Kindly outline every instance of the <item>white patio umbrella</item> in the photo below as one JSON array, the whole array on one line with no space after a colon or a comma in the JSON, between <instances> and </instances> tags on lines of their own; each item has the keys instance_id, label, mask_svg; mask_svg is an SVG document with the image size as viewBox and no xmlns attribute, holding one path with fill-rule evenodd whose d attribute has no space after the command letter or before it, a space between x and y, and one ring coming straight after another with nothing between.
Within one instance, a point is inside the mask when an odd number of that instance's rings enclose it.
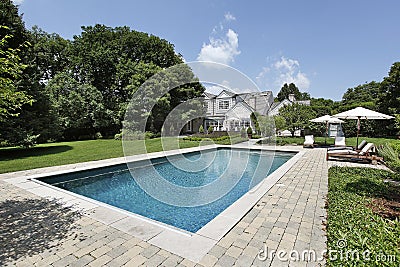
<instances>
[{"instance_id":1,"label":"white patio umbrella","mask_svg":"<svg viewBox=\"0 0 400 267\"><path fill-rule=\"evenodd\" d=\"M326 144L326 140L328 133L328 127L330 123L341 123L345 122L337 118L333 117L329 115L326 115L310 120L312 122L321 123L325 123L326 125L325 142L325 146Z\"/></svg>"},{"instance_id":2,"label":"white patio umbrella","mask_svg":"<svg viewBox=\"0 0 400 267\"><path fill-rule=\"evenodd\" d=\"M385 120L394 118L394 117L381 113L374 111L362 107L358 107L335 115L332 116L334 117L344 119L356 119L357 121L357 147L358 145L358 140L360 129L360 121L361 119L372 120Z\"/></svg>"}]
</instances>

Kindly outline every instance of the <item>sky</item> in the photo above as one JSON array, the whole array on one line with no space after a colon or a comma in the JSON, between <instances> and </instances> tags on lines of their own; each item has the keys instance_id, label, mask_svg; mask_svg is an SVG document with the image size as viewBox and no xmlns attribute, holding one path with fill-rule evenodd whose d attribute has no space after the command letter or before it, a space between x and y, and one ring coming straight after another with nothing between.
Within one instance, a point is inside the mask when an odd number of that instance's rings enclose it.
<instances>
[{"instance_id":1,"label":"sky","mask_svg":"<svg viewBox=\"0 0 400 267\"><path fill-rule=\"evenodd\" d=\"M212 0L193 1L181 0L155 0L151 1L121 0L110 1L104 0L13 0L18 6L28 29L35 25L50 33L57 33L68 40L80 34L82 25L87 26L99 23L112 27L127 26L134 30L146 32L163 38L175 45L176 52L181 54L186 62L200 60L211 61L226 64L248 76L262 91L271 90L275 96L284 83L294 82L301 91L309 92L312 97L320 97L340 100L347 89L371 81L381 81L388 73L392 64L400 60L400 17L397 12L400 8L400 1L396 0L373 1L369 0L335 1L308 0L304 1L288 0L256 0L252 1Z\"/></svg>"}]
</instances>

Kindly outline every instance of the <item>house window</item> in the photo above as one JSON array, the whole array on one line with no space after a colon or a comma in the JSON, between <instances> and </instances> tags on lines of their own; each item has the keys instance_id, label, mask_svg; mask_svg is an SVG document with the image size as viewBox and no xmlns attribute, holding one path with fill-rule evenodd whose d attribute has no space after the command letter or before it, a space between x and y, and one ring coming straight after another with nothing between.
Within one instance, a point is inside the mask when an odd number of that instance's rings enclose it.
<instances>
[{"instance_id":1,"label":"house window","mask_svg":"<svg viewBox=\"0 0 400 267\"><path fill-rule=\"evenodd\" d=\"M189 121L187 125L187 129L188 131L192 131L193 129L193 121Z\"/></svg>"},{"instance_id":2,"label":"house window","mask_svg":"<svg viewBox=\"0 0 400 267\"><path fill-rule=\"evenodd\" d=\"M221 110L225 110L229 109L229 100L220 100L219 103L219 109Z\"/></svg>"}]
</instances>

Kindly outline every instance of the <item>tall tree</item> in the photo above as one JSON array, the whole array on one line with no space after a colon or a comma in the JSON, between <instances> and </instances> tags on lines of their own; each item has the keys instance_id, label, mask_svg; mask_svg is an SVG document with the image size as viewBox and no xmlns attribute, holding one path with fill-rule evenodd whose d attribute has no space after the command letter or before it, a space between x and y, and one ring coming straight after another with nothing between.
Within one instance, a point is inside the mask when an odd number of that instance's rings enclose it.
<instances>
[{"instance_id":1,"label":"tall tree","mask_svg":"<svg viewBox=\"0 0 400 267\"><path fill-rule=\"evenodd\" d=\"M316 114L316 117L319 117L325 115L330 115L332 114L332 110L334 106L334 101L330 99L318 98L311 98L310 105L313 110Z\"/></svg>"},{"instance_id":2,"label":"tall tree","mask_svg":"<svg viewBox=\"0 0 400 267\"><path fill-rule=\"evenodd\" d=\"M254 129L257 134L260 134L261 130L260 128L260 124L258 120L259 120L261 116L260 114L256 112L252 112L250 116L250 118L253 124L255 129Z\"/></svg>"},{"instance_id":3,"label":"tall tree","mask_svg":"<svg viewBox=\"0 0 400 267\"><path fill-rule=\"evenodd\" d=\"M30 144L34 137L38 137L38 142L43 142L48 140L57 138L58 132L55 122L54 112L51 104L49 95L45 89L45 83L43 80L43 74L45 71L41 69L40 64L38 64L38 55L34 48L36 41L25 27L22 18L18 13L18 9L10 0L1 1L2 11L0 14L0 20L3 25L7 26L16 38L10 44L10 48L20 48L20 53L21 63L26 66L19 77L14 82L16 91L24 94L34 101L31 105L27 104L21 106L18 117L12 117L0 123L0 133L1 139L6 141L9 145L24 145L27 139Z\"/></svg>"},{"instance_id":4,"label":"tall tree","mask_svg":"<svg viewBox=\"0 0 400 267\"><path fill-rule=\"evenodd\" d=\"M286 123L285 119L281 116L280 115L276 115L275 117L274 115L274 122L276 130L276 132L277 134L279 130L284 130Z\"/></svg>"},{"instance_id":5,"label":"tall tree","mask_svg":"<svg viewBox=\"0 0 400 267\"><path fill-rule=\"evenodd\" d=\"M286 83L285 83L277 95L277 99L280 101L283 101L284 99L288 99L290 94L294 94L296 100L308 100L310 99L310 95L308 93L304 92L303 93L299 91L298 87L293 83L290 83L289 85Z\"/></svg>"},{"instance_id":6,"label":"tall tree","mask_svg":"<svg viewBox=\"0 0 400 267\"><path fill-rule=\"evenodd\" d=\"M15 49L19 48L27 41L29 33L26 29L21 17L18 13L18 7L10 0L0 0L0 25L8 27L6 28L0 28L0 35L2 38L7 35L14 36L7 44L3 49L11 48Z\"/></svg>"},{"instance_id":7,"label":"tall tree","mask_svg":"<svg viewBox=\"0 0 400 267\"><path fill-rule=\"evenodd\" d=\"M377 102L378 110L384 113L392 115L400 114L400 62L395 62L391 67L387 77L384 78L380 85L379 92L379 97ZM380 131L380 135L396 135L398 132L392 120L390 121L384 121L377 123L379 127L377 127Z\"/></svg>"},{"instance_id":8,"label":"tall tree","mask_svg":"<svg viewBox=\"0 0 400 267\"><path fill-rule=\"evenodd\" d=\"M284 107L280 108L279 112L280 116L284 118L286 123L285 124L287 128L292 134L293 137L296 130L301 130L305 128L305 127L309 125L309 120L315 117L315 113L314 112L311 108L310 106L303 105L296 103L295 103L291 105L285 105Z\"/></svg>"},{"instance_id":9,"label":"tall tree","mask_svg":"<svg viewBox=\"0 0 400 267\"><path fill-rule=\"evenodd\" d=\"M362 105L362 103L370 102L374 105L378 98L380 83L373 81L372 82L363 84L356 87L347 89L342 98L342 104L345 105L352 105L356 104L358 105Z\"/></svg>"},{"instance_id":10,"label":"tall tree","mask_svg":"<svg viewBox=\"0 0 400 267\"><path fill-rule=\"evenodd\" d=\"M276 128L275 125L274 117L270 116L257 116L259 126L259 130L263 136L268 137L273 136L275 133Z\"/></svg>"},{"instance_id":11,"label":"tall tree","mask_svg":"<svg viewBox=\"0 0 400 267\"><path fill-rule=\"evenodd\" d=\"M132 119L130 129L138 131L143 130L143 123L136 119L145 117L147 118L145 130L155 132L160 132L167 117L174 108L194 98L200 98L205 89L198 81L191 70L187 65L182 64L175 66L170 69L163 70L140 86L140 90L135 93L130 103L129 110L129 114ZM199 101L192 102L177 114L175 120L183 122L184 118L189 118L194 114L203 115L203 105ZM171 90L167 89L174 88Z\"/></svg>"},{"instance_id":12,"label":"tall tree","mask_svg":"<svg viewBox=\"0 0 400 267\"><path fill-rule=\"evenodd\" d=\"M380 85L380 97L378 102L379 110L386 113L391 114L400 114L400 62L397 62L392 65L390 70L388 76L384 78Z\"/></svg>"},{"instance_id":13,"label":"tall tree","mask_svg":"<svg viewBox=\"0 0 400 267\"><path fill-rule=\"evenodd\" d=\"M62 72L68 68L70 64L69 51L71 45L70 41L64 39L56 33L50 34L44 31L36 26L34 26L30 32L30 38L32 45L31 50L34 55L35 64L39 73L41 82L46 83L56 76L56 74Z\"/></svg>"},{"instance_id":14,"label":"tall tree","mask_svg":"<svg viewBox=\"0 0 400 267\"><path fill-rule=\"evenodd\" d=\"M54 106L57 107L57 113L59 120L59 125L64 132L64 137L67 139L77 139L82 136L89 138L94 138L96 132L99 132L103 128L108 125L111 118L110 112L104 107L101 93L93 86L86 84L80 84L67 73L61 73L56 75L56 77L50 81L48 88L54 102Z\"/></svg>"},{"instance_id":15,"label":"tall tree","mask_svg":"<svg viewBox=\"0 0 400 267\"><path fill-rule=\"evenodd\" d=\"M96 25L94 26L82 27L82 33L74 38L71 47L71 70L79 81L93 86L101 92L105 108L112 111L115 118L122 118L127 104L135 90L149 77L162 69L182 62L181 56L175 53L173 45L161 38L144 33L132 30L128 27L119 27L113 28L102 25ZM122 123L118 123L109 125L110 131L119 131ZM171 101L179 102L180 94L171 94Z\"/></svg>"},{"instance_id":16,"label":"tall tree","mask_svg":"<svg viewBox=\"0 0 400 267\"><path fill-rule=\"evenodd\" d=\"M16 83L26 65L22 64L20 58L18 54L20 50L19 49L11 48L5 49L7 46L7 41L13 37L10 35L5 35L0 41L0 121L3 121L9 117L18 115L21 107L25 104L30 103L30 104L34 101L23 92L16 91ZM0 26L0 30L8 27Z\"/></svg>"}]
</instances>

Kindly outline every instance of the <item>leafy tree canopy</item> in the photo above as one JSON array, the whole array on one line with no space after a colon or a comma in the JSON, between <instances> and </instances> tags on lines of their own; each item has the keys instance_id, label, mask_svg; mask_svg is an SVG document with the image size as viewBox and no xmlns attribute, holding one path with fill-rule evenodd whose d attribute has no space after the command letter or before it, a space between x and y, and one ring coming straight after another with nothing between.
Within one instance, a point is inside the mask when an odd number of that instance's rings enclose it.
<instances>
[{"instance_id":1,"label":"leafy tree canopy","mask_svg":"<svg viewBox=\"0 0 400 267\"><path fill-rule=\"evenodd\" d=\"M384 78L380 85L379 91L380 95L380 98L378 102L379 110L386 113L391 114L400 114L400 62L397 62L392 65L390 70L388 76Z\"/></svg>"},{"instance_id":2,"label":"leafy tree canopy","mask_svg":"<svg viewBox=\"0 0 400 267\"><path fill-rule=\"evenodd\" d=\"M29 103L30 105L33 101L30 97L21 92L16 91L16 83L26 65L22 64L20 58L18 54L20 50L16 48L11 48L5 49L6 46L9 39L13 39L11 35L5 35L0 41L0 122L11 116L16 116L19 114L19 110L23 105ZM0 25L0 29L6 29L9 27L1 26Z\"/></svg>"},{"instance_id":3,"label":"leafy tree canopy","mask_svg":"<svg viewBox=\"0 0 400 267\"><path fill-rule=\"evenodd\" d=\"M309 120L315 117L315 113L314 112L310 106L303 105L301 104L295 103L291 105L286 105L279 109L279 115L285 119L285 125L288 130L292 133L292 136L294 136L294 131L303 129L310 124Z\"/></svg>"},{"instance_id":4,"label":"leafy tree canopy","mask_svg":"<svg viewBox=\"0 0 400 267\"><path fill-rule=\"evenodd\" d=\"M286 83L285 83L278 94L277 93L277 98L279 101L283 101L284 99L288 99L290 94L294 94L296 100L309 100L310 98L310 97L309 93L303 92L303 93L299 91L298 87L293 83L290 83L289 85Z\"/></svg>"},{"instance_id":5,"label":"leafy tree canopy","mask_svg":"<svg viewBox=\"0 0 400 267\"><path fill-rule=\"evenodd\" d=\"M373 81L372 82L363 84L356 87L347 89L342 98L342 104L345 105L350 105L357 104L365 102L371 102L375 103L379 97L379 93L380 83Z\"/></svg>"}]
</instances>

